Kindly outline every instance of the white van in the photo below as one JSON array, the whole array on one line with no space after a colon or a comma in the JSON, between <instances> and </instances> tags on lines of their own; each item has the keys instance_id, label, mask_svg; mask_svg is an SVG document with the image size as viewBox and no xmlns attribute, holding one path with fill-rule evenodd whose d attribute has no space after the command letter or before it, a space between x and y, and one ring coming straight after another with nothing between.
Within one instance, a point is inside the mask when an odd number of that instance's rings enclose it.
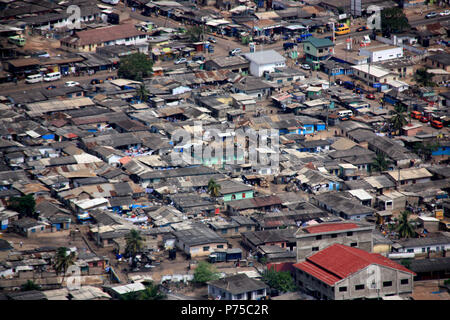
<instances>
[{"instance_id":1,"label":"white van","mask_svg":"<svg viewBox=\"0 0 450 320\"><path fill-rule=\"evenodd\" d=\"M337 115L339 116L340 120L345 121L343 120L348 120L353 117L353 112L350 110L341 110L343 111L338 111Z\"/></svg>"},{"instance_id":2,"label":"white van","mask_svg":"<svg viewBox=\"0 0 450 320\"><path fill-rule=\"evenodd\" d=\"M52 72L54 73L49 73L45 75L43 79L48 82L49 81L53 81L61 79L61 75L60 72Z\"/></svg>"},{"instance_id":3,"label":"white van","mask_svg":"<svg viewBox=\"0 0 450 320\"><path fill-rule=\"evenodd\" d=\"M35 75L30 75L26 77L25 82L31 84L31 83L35 83L42 82L43 80L43 76L40 74L33 74Z\"/></svg>"}]
</instances>

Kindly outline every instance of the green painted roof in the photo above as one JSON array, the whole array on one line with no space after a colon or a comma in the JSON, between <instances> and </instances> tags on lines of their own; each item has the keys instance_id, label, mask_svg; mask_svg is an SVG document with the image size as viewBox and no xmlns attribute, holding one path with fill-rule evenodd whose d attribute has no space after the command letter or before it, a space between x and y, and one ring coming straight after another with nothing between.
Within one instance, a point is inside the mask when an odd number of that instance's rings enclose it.
<instances>
[{"instance_id":1,"label":"green painted roof","mask_svg":"<svg viewBox=\"0 0 450 320\"><path fill-rule=\"evenodd\" d=\"M310 37L304 42L308 42L311 43L314 47L319 48L334 46L333 42L329 39L323 38Z\"/></svg>"}]
</instances>

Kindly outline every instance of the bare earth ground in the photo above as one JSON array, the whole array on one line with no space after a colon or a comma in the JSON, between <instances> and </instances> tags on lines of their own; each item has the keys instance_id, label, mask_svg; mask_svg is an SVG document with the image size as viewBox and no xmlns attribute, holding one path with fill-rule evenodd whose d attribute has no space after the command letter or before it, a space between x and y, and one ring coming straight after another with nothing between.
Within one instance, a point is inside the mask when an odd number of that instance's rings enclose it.
<instances>
[{"instance_id":1,"label":"bare earth ground","mask_svg":"<svg viewBox=\"0 0 450 320\"><path fill-rule=\"evenodd\" d=\"M414 281L414 291L412 297L416 300L450 300L450 295L448 291L444 291L444 289L439 289L438 283L443 284L443 280L428 280L424 281Z\"/></svg>"}]
</instances>

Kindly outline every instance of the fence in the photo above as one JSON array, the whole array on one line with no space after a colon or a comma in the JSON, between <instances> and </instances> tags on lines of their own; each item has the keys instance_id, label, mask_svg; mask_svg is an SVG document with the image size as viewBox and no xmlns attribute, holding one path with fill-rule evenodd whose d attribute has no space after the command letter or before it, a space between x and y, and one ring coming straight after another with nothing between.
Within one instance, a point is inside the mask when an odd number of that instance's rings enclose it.
<instances>
[{"instance_id":1,"label":"fence","mask_svg":"<svg viewBox=\"0 0 450 320\"><path fill-rule=\"evenodd\" d=\"M422 57L426 55L427 54L427 50L426 49L424 50L408 45L404 44L400 44L396 41L392 39L384 38L386 37L376 36L376 40L380 42L382 42L386 44L395 45L399 46L405 49Z\"/></svg>"}]
</instances>

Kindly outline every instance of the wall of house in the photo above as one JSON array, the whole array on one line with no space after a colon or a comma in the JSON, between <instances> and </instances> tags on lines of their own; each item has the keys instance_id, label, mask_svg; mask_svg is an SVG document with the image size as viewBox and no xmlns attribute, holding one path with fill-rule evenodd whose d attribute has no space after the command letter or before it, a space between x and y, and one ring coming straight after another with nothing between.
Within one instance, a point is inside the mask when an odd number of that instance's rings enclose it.
<instances>
[{"instance_id":1,"label":"wall of house","mask_svg":"<svg viewBox=\"0 0 450 320\"><path fill-rule=\"evenodd\" d=\"M296 245L297 249L297 261L303 260L307 257L333 244L338 243L348 246L351 246L356 243L355 247L359 248L368 252L372 252L373 245L372 234L372 230L363 230L359 231L353 231L353 235L349 235L345 232L332 233L320 235L321 239L317 239L317 235L313 235L306 237L297 237ZM332 236L333 234L337 236L334 239ZM318 250L313 251L312 248L316 248Z\"/></svg>"},{"instance_id":2,"label":"wall of house","mask_svg":"<svg viewBox=\"0 0 450 320\"><path fill-rule=\"evenodd\" d=\"M285 67L285 63L284 62L280 63L260 64L254 63L256 62L251 62L250 65L250 71L251 75L259 77L261 77L265 71L272 72L274 72L274 69L277 67Z\"/></svg>"},{"instance_id":3,"label":"wall of house","mask_svg":"<svg viewBox=\"0 0 450 320\"><path fill-rule=\"evenodd\" d=\"M395 295L408 293L412 293L413 289L413 275L409 273L373 264L361 270L349 277L342 280L335 284L335 300L344 300L362 298L375 298L390 295ZM408 279L408 284L401 284L401 279ZM364 285L364 289L356 290L355 286ZM346 287L346 291L339 291L341 287ZM393 285L389 286L384 282L388 282L391 281Z\"/></svg>"},{"instance_id":4,"label":"wall of house","mask_svg":"<svg viewBox=\"0 0 450 320\"><path fill-rule=\"evenodd\" d=\"M253 198L253 190L248 191L235 193L233 193L227 194L223 196L223 200L224 202L237 200Z\"/></svg>"},{"instance_id":5,"label":"wall of house","mask_svg":"<svg viewBox=\"0 0 450 320\"><path fill-rule=\"evenodd\" d=\"M370 62L378 62L393 59L399 58L403 57L403 48L401 47L397 47L395 48L391 48L389 49L372 52L369 50L365 48L361 48L360 51L360 55L367 56L371 57L370 58Z\"/></svg>"},{"instance_id":6,"label":"wall of house","mask_svg":"<svg viewBox=\"0 0 450 320\"><path fill-rule=\"evenodd\" d=\"M302 270L296 269L295 276L295 280L298 287L319 299L333 300L334 296L334 286L331 286L315 278L307 273L303 272ZM312 293L310 289L314 289Z\"/></svg>"},{"instance_id":7,"label":"wall of house","mask_svg":"<svg viewBox=\"0 0 450 320\"><path fill-rule=\"evenodd\" d=\"M191 257L196 257L207 256L213 252L219 250L227 250L229 246L225 243L211 243L202 245L192 246L185 246L179 242L178 247L186 253L191 255Z\"/></svg>"},{"instance_id":8,"label":"wall of house","mask_svg":"<svg viewBox=\"0 0 450 320\"><path fill-rule=\"evenodd\" d=\"M438 252L442 252L444 247L445 252L450 250L450 243L442 243L440 244L436 244L424 246L410 247L404 247L398 250L398 252L405 253L411 253L413 252L417 254L426 253L427 253L428 249L432 252L434 251Z\"/></svg>"},{"instance_id":9,"label":"wall of house","mask_svg":"<svg viewBox=\"0 0 450 320\"><path fill-rule=\"evenodd\" d=\"M234 295L220 288L210 285L208 285L208 295L212 297L214 297L221 296L221 300L248 300L248 293L238 294L240 295ZM265 289L261 289L261 290L250 291L251 299L249 300L257 300L267 295L267 290Z\"/></svg>"}]
</instances>

